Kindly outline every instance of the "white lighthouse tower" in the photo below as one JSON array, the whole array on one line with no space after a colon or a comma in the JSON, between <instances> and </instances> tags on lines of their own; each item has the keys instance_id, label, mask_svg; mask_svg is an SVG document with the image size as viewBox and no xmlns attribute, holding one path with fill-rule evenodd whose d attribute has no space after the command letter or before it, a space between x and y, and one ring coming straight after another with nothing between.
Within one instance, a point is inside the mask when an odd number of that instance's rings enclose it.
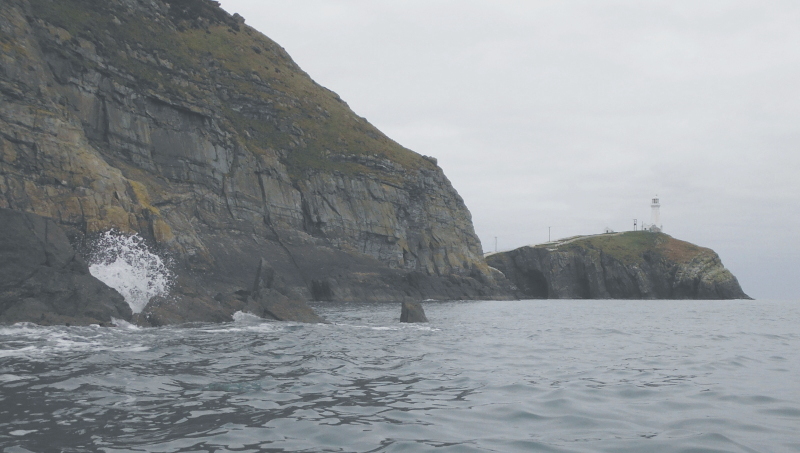
<instances>
[{"instance_id":1,"label":"white lighthouse tower","mask_svg":"<svg viewBox=\"0 0 800 453\"><path fill-rule=\"evenodd\" d=\"M652 210L651 215L651 219L650 232L662 232L662 226L660 220L660 201L657 195L652 200L651 206Z\"/></svg>"}]
</instances>

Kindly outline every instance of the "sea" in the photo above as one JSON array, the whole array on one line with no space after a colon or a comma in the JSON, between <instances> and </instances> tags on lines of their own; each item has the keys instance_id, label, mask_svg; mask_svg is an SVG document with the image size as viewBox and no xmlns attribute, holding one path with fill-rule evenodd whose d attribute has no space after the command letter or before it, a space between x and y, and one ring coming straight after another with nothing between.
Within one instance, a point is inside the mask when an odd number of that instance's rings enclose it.
<instances>
[{"instance_id":1,"label":"sea","mask_svg":"<svg viewBox=\"0 0 800 453\"><path fill-rule=\"evenodd\" d=\"M233 322L152 328L122 327L42 327L30 324L0 326L0 451L7 453L46 452L695 452L800 452L800 301L529 300L525 301L428 301L423 304L430 323L400 324L400 304L366 303L319 303L313 306L330 324L305 324L267 321L239 312Z\"/></svg>"}]
</instances>

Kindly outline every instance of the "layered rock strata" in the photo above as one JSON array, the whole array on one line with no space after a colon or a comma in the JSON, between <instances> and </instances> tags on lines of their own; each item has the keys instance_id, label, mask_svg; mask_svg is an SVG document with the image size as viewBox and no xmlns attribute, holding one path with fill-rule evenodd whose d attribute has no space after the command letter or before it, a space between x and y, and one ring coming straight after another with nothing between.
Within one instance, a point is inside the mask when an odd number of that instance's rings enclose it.
<instances>
[{"instance_id":1,"label":"layered rock strata","mask_svg":"<svg viewBox=\"0 0 800 453\"><path fill-rule=\"evenodd\" d=\"M92 276L86 263L72 247L60 226L53 221L34 214L19 212L0 208L0 323L8 324L26 321L46 325L88 325L92 324L111 325L114 319L131 321L132 316L131 309L119 293Z\"/></svg>"},{"instance_id":2,"label":"layered rock strata","mask_svg":"<svg viewBox=\"0 0 800 453\"><path fill-rule=\"evenodd\" d=\"M194 320L200 312L229 313L228 294L250 289L251 278L263 258L285 282L287 297L303 300L365 300L464 299L509 297L500 277L487 267L466 206L435 161L399 146L355 113L334 93L314 83L277 44L207 0L4 0L0 5L0 207L40 214L57 220L76 244L109 229L140 234L177 264L176 308L168 321Z\"/></svg>"},{"instance_id":3,"label":"layered rock strata","mask_svg":"<svg viewBox=\"0 0 800 453\"><path fill-rule=\"evenodd\" d=\"M548 299L749 299L740 286L737 279L722 264L718 255L712 250L681 241L661 233L639 232L621 233L584 237L558 243L524 247L487 256L487 264L499 270L517 286L521 297Z\"/></svg>"}]
</instances>

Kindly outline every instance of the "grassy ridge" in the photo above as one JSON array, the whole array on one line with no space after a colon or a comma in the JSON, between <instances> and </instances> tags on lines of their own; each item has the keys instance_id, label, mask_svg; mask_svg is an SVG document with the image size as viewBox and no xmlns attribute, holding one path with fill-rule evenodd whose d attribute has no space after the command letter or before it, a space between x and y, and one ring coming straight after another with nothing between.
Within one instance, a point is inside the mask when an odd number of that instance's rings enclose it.
<instances>
[{"instance_id":1,"label":"grassy ridge","mask_svg":"<svg viewBox=\"0 0 800 453\"><path fill-rule=\"evenodd\" d=\"M585 249L599 251L612 257L625 264L633 264L643 261L646 253L662 257L677 263L687 263L698 256L713 253L710 249L705 248L683 241L678 240L666 234L637 231L618 234L600 235L582 238L558 248L562 250L570 250Z\"/></svg>"},{"instance_id":2,"label":"grassy ridge","mask_svg":"<svg viewBox=\"0 0 800 453\"><path fill-rule=\"evenodd\" d=\"M373 174L378 177L387 177L378 171L353 162L332 161L330 155L378 155L410 169L426 167L433 168L433 164L388 138L362 118L354 114L336 94L318 85L294 63L282 48L262 34L238 21L207 0L173 0L169 14L156 14L150 17L140 13L132 13L122 4L112 0L30 0L34 15L48 23L68 31L74 40L82 38L96 46L96 51L112 65L135 79L136 84L169 97L204 106L212 110L223 128L235 133L240 143L255 153L282 150L282 159L293 179L302 179L311 171ZM243 111L240 107L243 101L270 113L253 114ZM92 61L72 57L77 67L96 68ZM129 80L119 79L119 74L108 74L122 84L131 85Z\"/></svg>"}]
</instances>

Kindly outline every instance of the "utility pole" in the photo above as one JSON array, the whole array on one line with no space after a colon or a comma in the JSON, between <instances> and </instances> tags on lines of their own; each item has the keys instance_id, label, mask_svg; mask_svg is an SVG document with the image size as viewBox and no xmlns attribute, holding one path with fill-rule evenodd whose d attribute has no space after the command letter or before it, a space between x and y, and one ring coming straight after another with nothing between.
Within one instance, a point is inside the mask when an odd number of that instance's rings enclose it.
<instances>
[{"instance_id":1,"label":"utility pole","mask_svg":"<svg viewBox=\"0 0 800 453\"><path fill-rule=\"evenodd\" d=\"M548 230L548 242L551 242L551 228L549 225Z\"/></svg>"},{"instance_id":2,"label":"utility pole","mask_svg":"<svg viewBox=\"0 0 800 453\"><path fill-rule=\"evenodd\" d=\"M637 231L637 219L634 219L633 222L634 227L634 231Z\"/></svg>"}]
</instances>

